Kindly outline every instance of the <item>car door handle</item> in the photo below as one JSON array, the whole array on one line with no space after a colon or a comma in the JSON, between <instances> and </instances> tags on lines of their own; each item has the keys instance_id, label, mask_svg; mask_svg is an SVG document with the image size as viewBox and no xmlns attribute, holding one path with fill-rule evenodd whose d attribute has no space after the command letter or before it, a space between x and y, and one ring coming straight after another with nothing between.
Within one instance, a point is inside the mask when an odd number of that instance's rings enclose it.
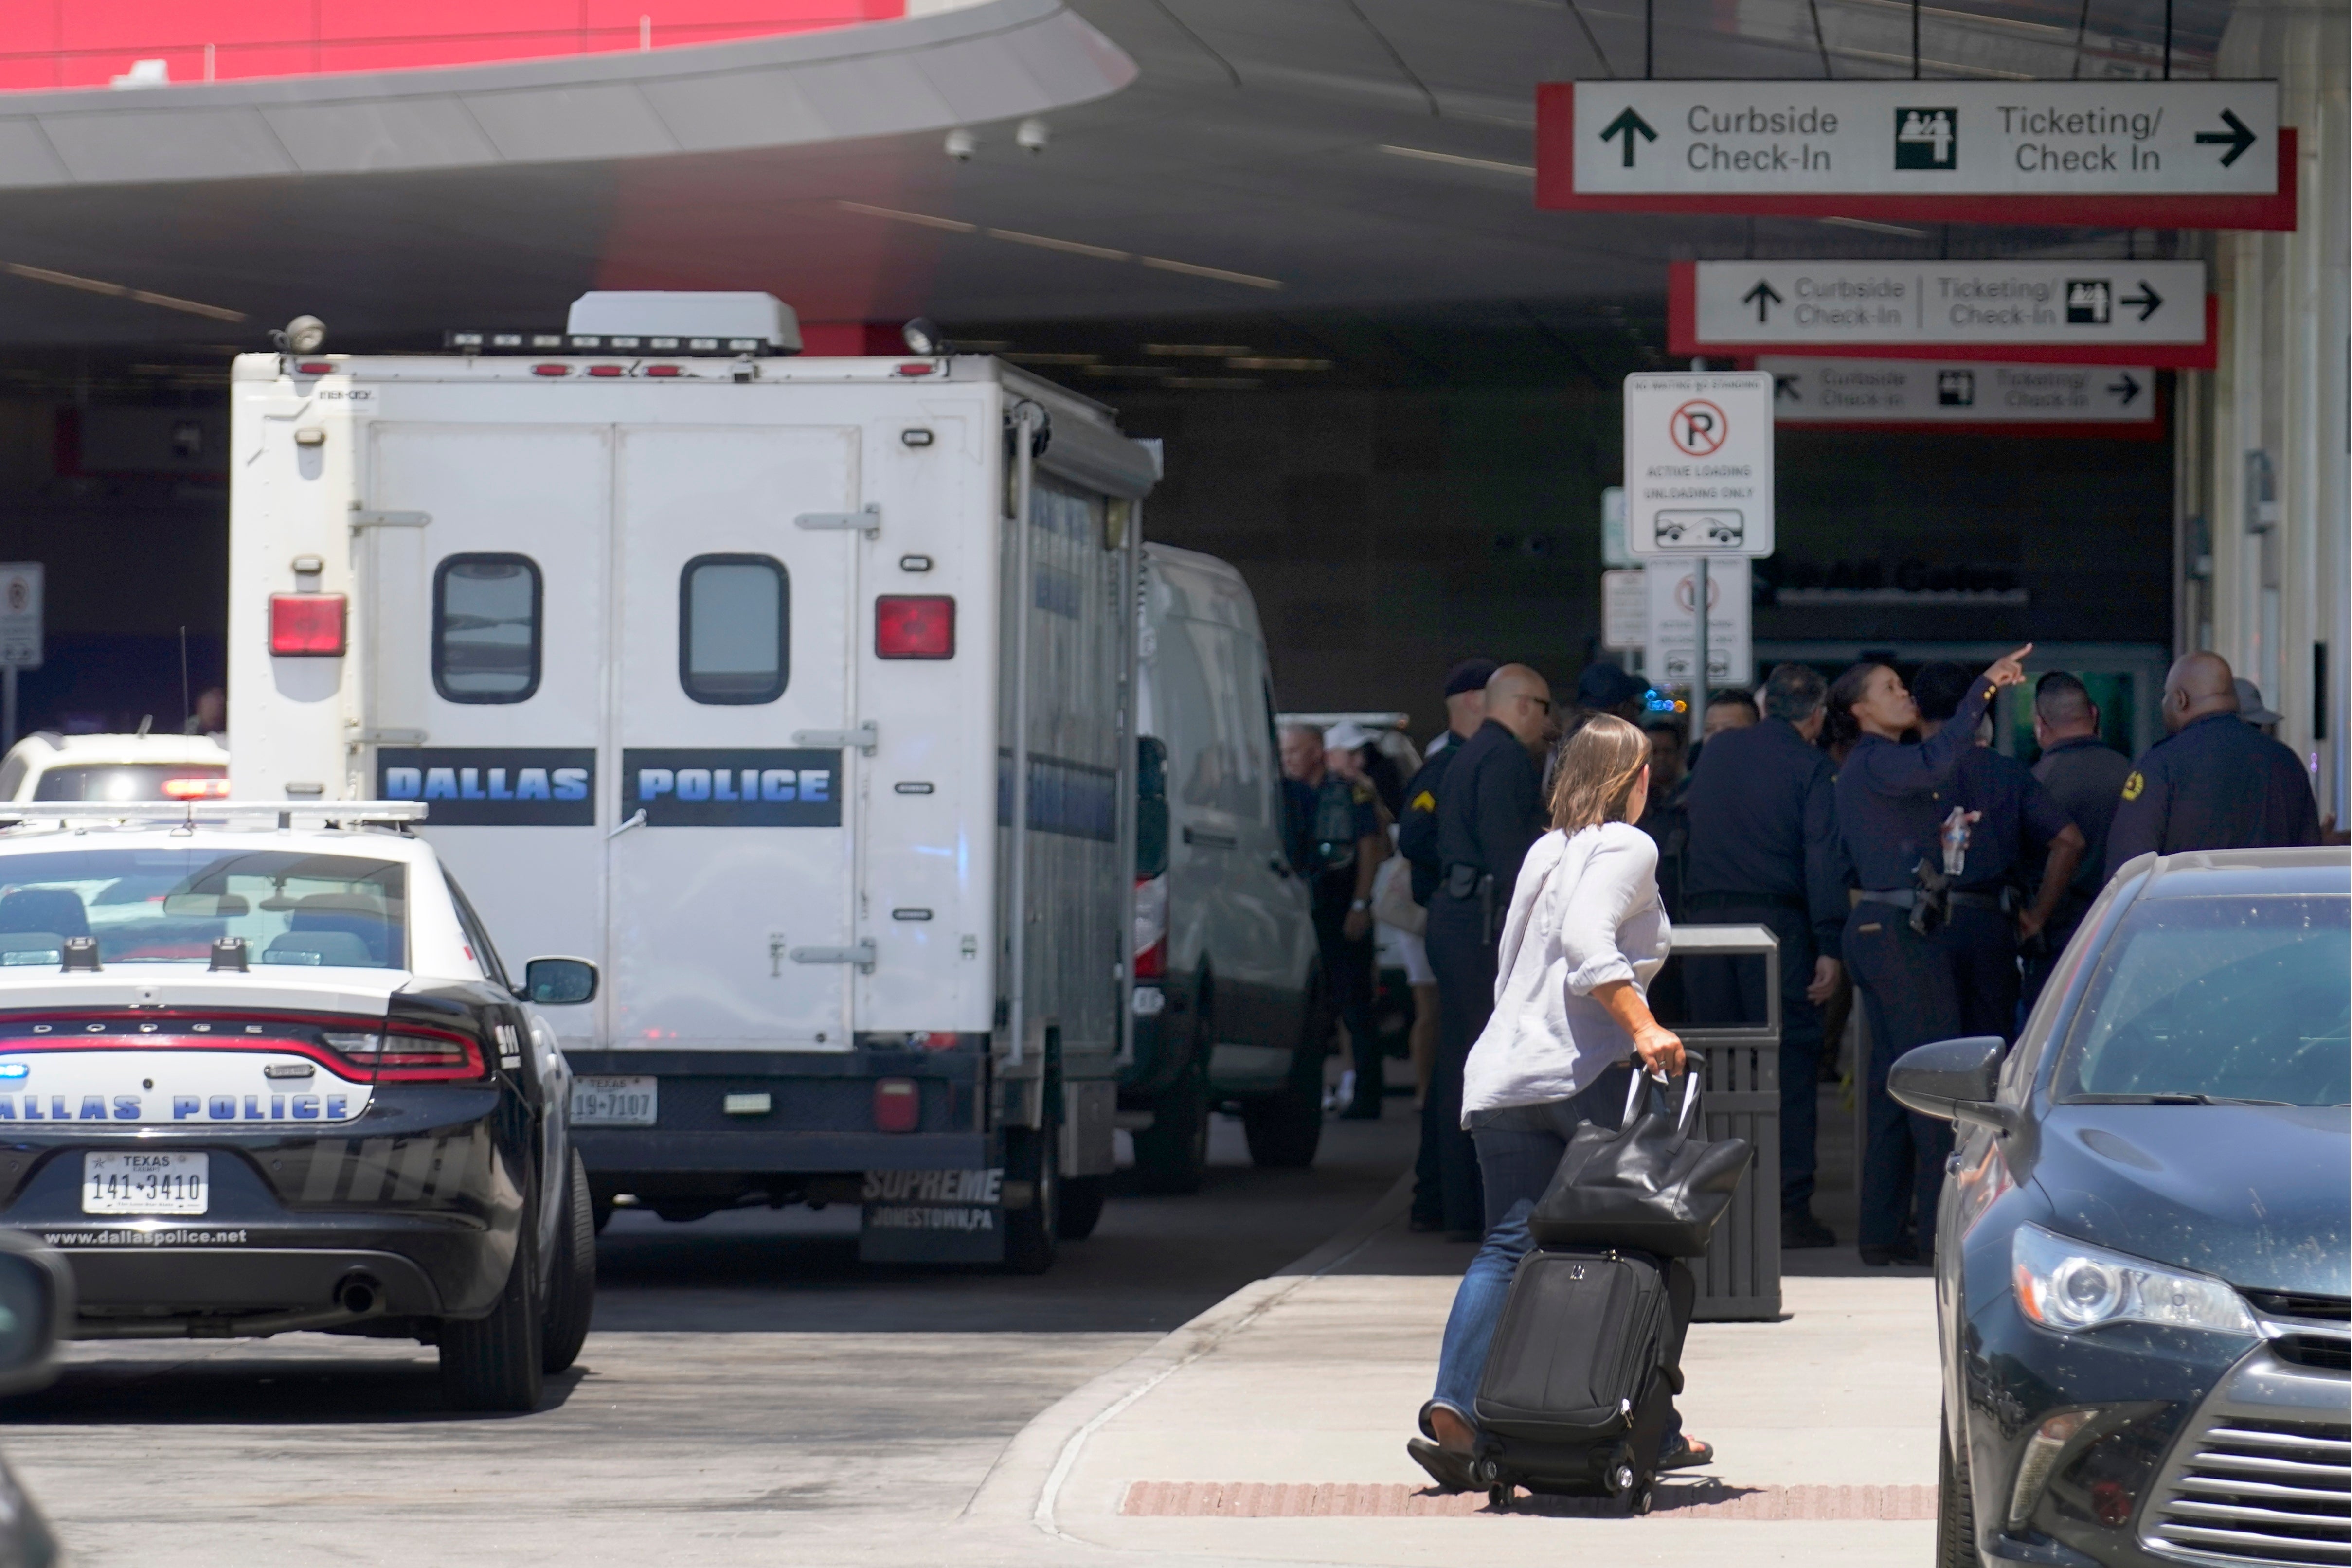
<instances>
[{"instance_id":1,"label":"car door handle","mask_svg":"<svg viewBox=\"0 0 2352 1568\"><path fill-rule=\"evenodd\" d=\"M1188 825L1183 831L1183 841L1188 844L1196 844L1204 847L1230 850L1238 847L1238 837L1195 828Z\"/></svg>"}]
</instances>

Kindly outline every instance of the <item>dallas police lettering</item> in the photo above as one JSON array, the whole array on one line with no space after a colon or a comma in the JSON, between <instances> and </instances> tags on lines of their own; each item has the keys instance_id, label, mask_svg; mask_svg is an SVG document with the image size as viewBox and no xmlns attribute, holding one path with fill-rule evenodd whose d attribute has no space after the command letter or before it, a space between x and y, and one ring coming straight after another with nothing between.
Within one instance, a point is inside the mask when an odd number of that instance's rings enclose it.
<instances>
[{"instance_id":1,"label":"dallas police lettering","mask_svg":"<svg viewBox=\"0 0 2352 1568\"><path fill-rule=\"evenodd\" d=\"M84 1093L51 1094L0 1092L0 1122L53 1123L72 1122L196 1122L213 1124L231 1122L345 1121L352 1118L351 1093L175 1094L149 1096L137 1093L104 1095Z\"/></svg>"},{"instance_id":2,"label":"dallas police lettering","mask_svg":"<svg viewBox=\"0 0 2352 1568\"><path fill-rule=\"evenodd\" d=\"M593 748L482 747L380 748L378 755L378 794L381 799L425 800L433 825L591 826L594 821L594 752Z\"/></svg>"},{"instance_id":3,"label":"dallas police lettering","mask_svg":"<svg viewBox=\"0 0 2352 1568\"><path fill-rule=\"evenodd\" d=\"M621 810L625 819L643 810L647 827L832 827L840 825L841 753L835 750L744 750L711 748L629 750L624 754Z\"/></svg>"}]
</instances>

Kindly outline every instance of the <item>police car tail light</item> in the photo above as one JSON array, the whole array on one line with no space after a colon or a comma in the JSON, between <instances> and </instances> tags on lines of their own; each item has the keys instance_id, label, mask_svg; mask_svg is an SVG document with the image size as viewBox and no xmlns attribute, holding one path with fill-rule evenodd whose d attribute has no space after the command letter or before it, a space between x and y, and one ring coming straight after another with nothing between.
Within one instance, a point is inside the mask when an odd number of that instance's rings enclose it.
<instances>
[{"instance_id":1,"label":"police car tail light","mask_svg":"<svg viewBox=\"0 0 2352 1568\"><path fill-rule=\"evenodd\" d=\"M1134 973L1138 980L1163 978L1166 973L1168 925L1168 888L1165 876L1138 879L1135 892Z\"/></svg>"},{"instance_id":2,"label":"police car tail light","mask_svg":"<svg viewBox=\"0 0 2352 1568\"><path fill-rule=\"evenodd\" d=\"M167 800L226 800L230 792L229 781L226 778L194 777L164 779L160 786L161 792Z\"/></svg>"},{"instance_id":3,"label":"police car tail light","mask_svg":"<svg viewBox=\"0 0 2352 1568\"><path fill-rule=\"evenodd\" d=\"M467 1036L406 1027L399 1032L359 1031L328 1031L323 1037L328 1045L358 1068L383 1082L459 1081L481 1078L486 1071L478 1044Z\"/></svg>"},{"instance_id":4,"label":"police car tail light","mask_svg":"<svg viewBox=\"0 0 2352 1568\"><path fill-rule=\"evenodd\" d=\"M270 596L270 653L277 656L341 656L345 652L346 597L341 594L297 593Z\"/></svg>"},{"instance_id":5,"label":"police car tail light","mask_svg":"<svg viewBox=\"0 0 2352 1568\"><path fill-rule=\"evenodd\" d=\"M937 660L952 658L954 652L955 601L951 596L880 596L876 602L876 653L879 658Z\"/></svg>"},{"instance_id":6,"label":"police car tail light","mask_svg":"<svg viewBox=\"0 0 2352 1568\"><path fill-rule=\"evenodd\" d=\"M907 1078L883 1078L875 1082L873 1099L873 1118L876 1130L884 1133L906 1133L915 1131L919 1124L920 1100L919 1085L915 1080Z\"/></svg>"}]
</instances>

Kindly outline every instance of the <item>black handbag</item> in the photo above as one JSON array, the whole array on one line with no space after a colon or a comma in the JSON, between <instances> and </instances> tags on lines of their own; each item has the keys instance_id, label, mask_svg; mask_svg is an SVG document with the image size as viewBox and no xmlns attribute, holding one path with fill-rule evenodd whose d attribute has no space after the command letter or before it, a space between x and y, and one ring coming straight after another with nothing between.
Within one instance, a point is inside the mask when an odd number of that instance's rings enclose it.
<instances>
[{"instance_id":1,"label":"black handbag","mask_svg":"<svg viewBox=\"0 0 2352 1568\"><path fill-rule=\"evenodd\" d=\"M1591 1122L1577 1130L1528 1223L1539 1246L1602 1245L1682 1258L1700 1257L1753 1155L1749 1143L1738 1137L1709 1143L1690 1134L1699 1092L1696 1073L1685 1072L1678 1114L1642 1104L1648 1077L1636 1063L1621 1128L1611 1129Z\"/></svg>"}]
</instances>

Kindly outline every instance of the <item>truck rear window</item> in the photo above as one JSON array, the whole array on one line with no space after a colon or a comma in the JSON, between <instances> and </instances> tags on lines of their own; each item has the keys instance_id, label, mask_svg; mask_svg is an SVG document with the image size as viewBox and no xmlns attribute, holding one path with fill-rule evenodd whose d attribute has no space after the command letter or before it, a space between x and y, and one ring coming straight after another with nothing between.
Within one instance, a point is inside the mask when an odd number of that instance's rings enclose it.
<instances>
[{"instance_id":1,"label":"truck rear window","mask_svg":"<svg viewBox=\"0 0 2352 1568\"><path fill-rule=\"evenodd\" d=\"M528 557L513 554L478 553L449 556L436 568L434 609L433 674L436 689L445 701L467 704L507 704L523 702L534 694L541 679L542 584L539 567Z\"/></svg>"},{"instance_id":2,"label":"truck rear window","mask_svg":"<svg viewBox=\"0 0 2352 1568\"><path fill-rule=\"evenodd\" d=\"M782 564L769 557L754 555L705 555L688 561L680 581L680 682L688 697L704 704L764 704L781 697L788 680L789 585Z\"/></svg>"}]
</instances>

